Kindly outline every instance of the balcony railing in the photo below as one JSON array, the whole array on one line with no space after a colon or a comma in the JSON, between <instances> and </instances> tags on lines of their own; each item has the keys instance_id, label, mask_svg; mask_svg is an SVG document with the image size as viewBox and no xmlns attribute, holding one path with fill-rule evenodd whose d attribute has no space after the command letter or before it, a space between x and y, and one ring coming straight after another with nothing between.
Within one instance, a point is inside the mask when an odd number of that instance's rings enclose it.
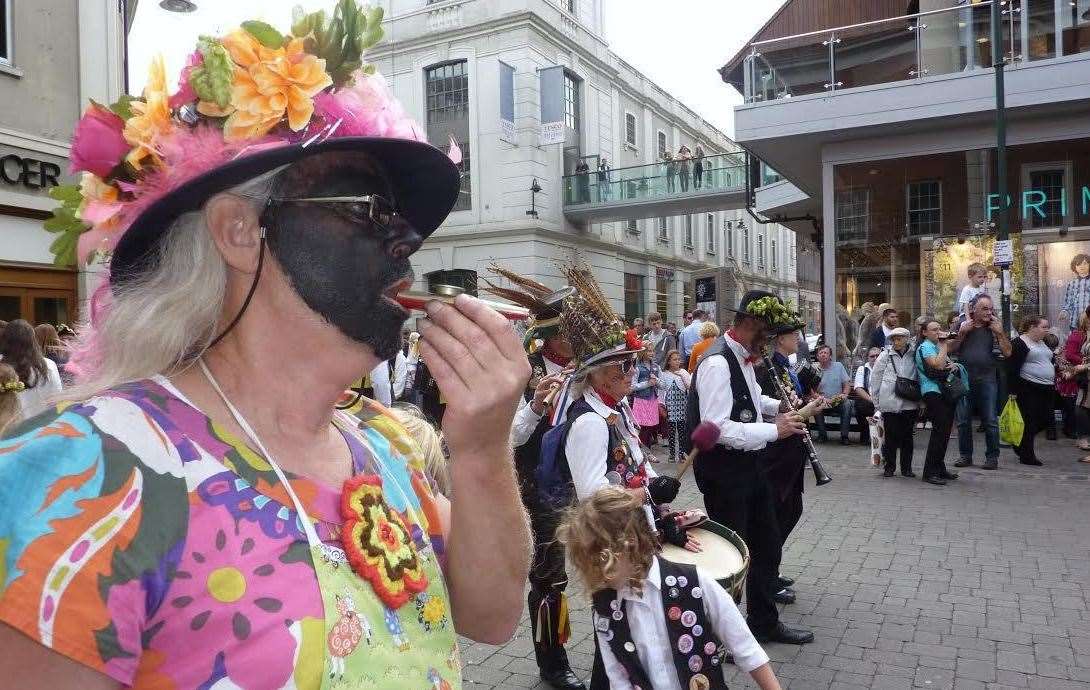
<instances>
[{"instance_id":1,"label":"balcony railing","mask_svg":"<svg viewBox=\"0 0 1090 690\"><path fill-rule=\"evenodd\" d=\"M710 155L703 157L701 174L697 176L695 161L690 161L685 165L678 161L664 162L612 169L602 173L592 168L589 172L566 175L563 179L563 202L565 206L607 203L621 201L639 201L719 192L744 186L745 167L739 160L739 153Z\"/></svg>"},{"instance_id":2,"label":"balcony railing","mask_svg":"<svg viewBox=\"0 0 1090 690\"><path fill-rule=\"evenodd\" d=\"M926 77L987 69L992 66L991 25L991 0L961 6L754 42L744 64L746 102L758 102ZM1026 0L1002 0L1001 13L1004 59L1010 62L1041 59L1090 51L1090 12L1082 12L1078 3L1048 3L1049 7L1030 5L1023 11Z\"/></svg>"}]
</instances>

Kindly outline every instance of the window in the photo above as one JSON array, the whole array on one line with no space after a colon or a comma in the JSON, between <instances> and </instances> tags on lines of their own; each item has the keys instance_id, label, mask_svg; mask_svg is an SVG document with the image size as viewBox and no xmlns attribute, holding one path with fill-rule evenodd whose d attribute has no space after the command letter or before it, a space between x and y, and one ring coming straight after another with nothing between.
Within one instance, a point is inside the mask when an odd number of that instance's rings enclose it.
<instances>
[{"instance_id":1,"label":"window","mask_svg":"<svg viewBox=\"0 0 1090 690\"><path fill-rule=\"evenodd\" d=\"M644 277L638 274L624 273L624 299L625 319L631 324L634 319L643 317L645 313L643 306L643 293Z\"/></svg>"},{"instance_id":2,"label":"window","mask_svg":"<svg viewBox=\"0 0 1090 690\"><path fill-rule=\"evenodd\" d=\"M1030 190L1042 193L1045 201L1037 206L1029 205L1025 213L1030 222L1031 227L1036 228L1058 227L1064 224L1063 194L1065 194L1064 169L1045 169L1030 172ZM1041 199L1040 195L1035 195L1034 201Z\"/></svg>"},{"instance_id":3,"label":"window","mask_svg":"<svg viewBox=\"0 0 1090 690\"><path fill-rule=\"evenodd\" d=\"M714 221L714 215L710 213L706 215L706 252L709 254L715 254L716 250L716 231Z\"/></svg>"},{"instance_id":4,"label":"window","mask_svg":"<svg viewBox=\"0 0 1090 690\"><path fill-rule=\"evenodd\" d=\"M759 233L757 237L757 264L758 268L763 270L765 266L765 239L764 235Z\"/></svg>"},{"instance_id":5,"label":"window","mask_svg":"<svg viewBox=\"0 0 1090 690\"><path fill-rule=\"evenodd\" d=\"M791 242L790 249L790 266L794 267L796 263L796 254L797 248L795 242Z\"/></svg>"},{"instance_id":6,"label":"window","mask_svg":"<svg viewBox=\"0 0 1090 690\"><path fill-rule=\"evenodd\" d=\"M576 11L576 0L562 0L562 5L565 10L570 14L574 15Z\"/></svg>"},{"instance_id":7,"label":"window","mask_svg":"<svg viewBox=\"0 0 1090 690\"><path fill-rule=\"evenodd\" d=\"M628 234L635 235L639 235L640 233L637 220L628 220L626 230Z\"/></svg>"},{"instance_id":8,"label":"window","mask_svg":"<svg viewBox=\"0 0 1090 690\"><path fill-rule=\"evenodd\" d=\"M565 72L564 79L564 88L565 122L567 128L577 132L581 131L579 88L579 80L571 73Z\"/></svg>"},{"instance_id":9,"label":"window","mask_svg":"<svg viewBox=\"0 0 1090 690\"><path fill-rule=\"evenodd\" d=\"M665 277L657 276L656 281L655 309L662 317L665 322L667 319L669 296L669 282Z\"/></svg>"},{"instance_id":10,"label":"window","mask_svg":"<svg viewBox=\"0 0 1090 690\"><path fill-rule=\"evenodd\" d=\"M634 114L627 112L625 114L625 142L627 145L635 147L637 139L637 131L636 118Z\"/></svg>"},{"instance_id":11,"label":"window","mask_svg":"<svg viewBox=\"0 0 1090 690\"><path fill-rule=\"evenodd\" d=\"M734 238L731 220L724 220L724 230L726 241L727 256L732 258L735 256L734 245Z\"/></svg>"},{"instance_id":12,"label":"window","mask_svg":"<svg viewBox=\"0 0 1090 690\"><path fill-rule=\"evenodd\" d=\"M692 285L691 281L683 281L682 306L683 311L691 311L693 308L693 300Z\"/></svg>"},{"instance_id":13,"label":"window","mask_svg":"<svg viewBox=\"0 0 1090 690\"><path fill-rule=\"evenodd\" d=\"M665 243L669 243L669 238L668 227L666 218L658 218L658 241Z\"/></svg>"},{"instance_id":14,"label":"window","mask_svg":"<svg viewBox=\"0 0 1090 690\"><path fill-rule=\"evenodd\" d=\"M749 265L751 260L750 239L750 231L748 227L743 226L742 229L742 260L745 265Z\"/></svg>"},{"instance_id":15,"label":"window","mask_svg":"<svg viewBox=\"0 0 1090 690\"><path fill-rule=\"evenodd\" d=\"M869 215L869 188L846 188L837 191L835 197L836 231L838 241L855 240L865 239L867 235Z\"/></svg>"},{"instance_id":16,"label":"window","mask_svg":"<svg viewBox=\"0 0 1090 690\"><path fill-rule=\"evenodd\" d=\"M694 247L694 236L693 217L690 215L685 215L685 224L684 243L685 247L690 248Z\"/></svg>"},{"instance_id":17,"label":"window","mask_svg":"<svg viewBox=\"0 0 1090 690\"><path fill-rule=\"evenodd\" d=\"M771 263L771 269L773 273L778 273L778 266L777 239L770 239Z\"/></svg>"},{"instance_id":18,"label":"window","mask_svg":"<svg viewBox=\"0 0 1090 690\"><path fill-rule=\"evenodd\" d=\"M13 24L12 7L13 0L0 0L0 63L12 64L12 34L14 30Z\"/></svg>"},{"instance_id":19,"label":"window","mask_svg":"<svg viewBox=\"0 0 1090 690\"><path fill-rule=\"evenodd\" d=\"M427 109L427 131L429 142L442 150L447 150L452 135L462 151L462 161L458 166L461 179L461 191L453 210L471 209L471 162L468 121L469 99L469 81L467 64L464 60L430 67L425 70Z\"/></svg>"},{"instance_id":20,"label":"window","mask_svg":"<svg viewBox=\"0 0 1090 690\"><path fill-rule=\"evenodd\" d=\"M936 235L941 234L941 182L936 180L908 183L907 192L908 234L913 235Z\"/></svg>"},{"instance_id":21,"label":"window","mask_svg":"<svg viewBox=\"0 0 1090 690\"><path fill-rule=\"evenodd\" d=\"M659 130L657 133L657 146L658 158L661 159L667 151L667 137L664 131Z\"/></svg>"}]
</instances>

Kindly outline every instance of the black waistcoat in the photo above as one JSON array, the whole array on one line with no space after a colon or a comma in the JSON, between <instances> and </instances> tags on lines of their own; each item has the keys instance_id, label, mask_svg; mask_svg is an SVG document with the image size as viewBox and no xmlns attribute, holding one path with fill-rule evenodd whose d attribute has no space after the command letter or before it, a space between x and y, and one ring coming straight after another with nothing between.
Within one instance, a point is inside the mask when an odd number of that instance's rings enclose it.
<instances>
[{"instance_id":1,"label":"black waistcoat","mask_svg":"<svg viewBox=\"0 0 1090 690\"><path fill-rule=\"evenodd\" d=\"M663 611L676 672L682 688L700 688L704 690L727 690L721 664L726 651L709 624L703 604L703 597L695 566L670 562L660 557L658 561L660 570ZM628 602L618 599L616 590L606 589L593 594L594 622L599 642L607 645L627 672L631 683L642 690L653 690L637 651L629 624Z\"/></svg>"},{"instance_id":2,"label":"black waistcoat","mask_svg":"<svg viewBox=\"0 0 1090 690\"><path fill-rule=\"evenodd\" d=\"M551 427L549 414L543 414L533 433L524 443L514 449L515 460L519 481L523 483L533 483L535 470L540 461L542 437ZM524 399L528 402L533 399L536 387L540 380L548 373L541 353L535 353L528 356L532 371L531 379L524 395Z\"/></svg>"},{"instance_id":3,"label":"black waistcoat","mask_svg":"<svg viewBox=\"0 0 1090 690\"><path fill-rule=\"evenodd\" d=\"M737 422L748 423L762 420L758 414L757 401L753 400L737 357L723 339L719 338L703 355L693 375L688 395L687 408L688 420L701 420L697 382L702 364L713 357L725 357L729 367L733 402L730 419ZM738 480L740 474L748 474L755 470L742 460L746 453L738 449L727 448L718 443L711 451L698 453L694 462L694 475L699 491L707 494L713 482Z\"/></svg>"}]
</instances>

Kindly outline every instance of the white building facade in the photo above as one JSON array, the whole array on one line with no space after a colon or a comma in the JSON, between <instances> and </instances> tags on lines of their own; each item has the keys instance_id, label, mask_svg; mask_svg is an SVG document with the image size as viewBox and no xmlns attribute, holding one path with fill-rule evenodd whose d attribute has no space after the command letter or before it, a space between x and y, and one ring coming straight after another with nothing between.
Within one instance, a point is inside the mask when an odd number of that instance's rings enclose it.
<instances>
[{"instance_id":1,"label":"white building facade","mask_svg":"<svg viewBox=\"0 0 1090 690\"><path fill-rule=\"evenodd\" d=\"M764 287L798 302L796 233L779 225L759 225L738 209L663 218L587 224L569 222L563 211L564 173L570 174L578 160L588 160L593 180L598 159L607 159L612 169L655 164L663 152L700 146L707 156L741 151L731 140L611 52L603 37L602 0L384 0L386 38L370 56L409 112L425 126L432 143L445 149L452 135L464 152L462 197L449 218L412 259L418 277L439 269L470 269L485 277L493 260L554 287L560 284L558 265L576 259L590 266L618 312L630 319L656 310L675 322L692 303L694 272L716 267L734 271L748 287ZM541 145L540 70L558 65L564 68L564 144ZM514 73L514 129L501 125L501 79L510 68Z\"/></svg>"}]
</instances>

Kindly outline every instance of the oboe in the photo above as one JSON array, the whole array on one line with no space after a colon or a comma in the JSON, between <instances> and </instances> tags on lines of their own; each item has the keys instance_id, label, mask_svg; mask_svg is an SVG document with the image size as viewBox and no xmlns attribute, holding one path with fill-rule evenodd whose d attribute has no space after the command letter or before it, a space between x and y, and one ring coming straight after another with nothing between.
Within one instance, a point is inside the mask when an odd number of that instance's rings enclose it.
<instances>
[{"instance_id":1,"label":"oboe","mask_svg":"<svg viewBox=\"0 0 1090 690\"><path fill-rule=\"evenodd\" d=\"M785 407L787 411L798 412L798 408L794 405L790 392L793 387L786 375L778 373L768 353L768 348L764 347L762 351L762 359L769 372L769 376L776 386L781 398L781 407ZM832 478L825 470L819 458L808 428L804 426L803 439L808 455L808 460L815 476L816 484L820 486L831 482Z\"/></svg>"}]
</instances>

